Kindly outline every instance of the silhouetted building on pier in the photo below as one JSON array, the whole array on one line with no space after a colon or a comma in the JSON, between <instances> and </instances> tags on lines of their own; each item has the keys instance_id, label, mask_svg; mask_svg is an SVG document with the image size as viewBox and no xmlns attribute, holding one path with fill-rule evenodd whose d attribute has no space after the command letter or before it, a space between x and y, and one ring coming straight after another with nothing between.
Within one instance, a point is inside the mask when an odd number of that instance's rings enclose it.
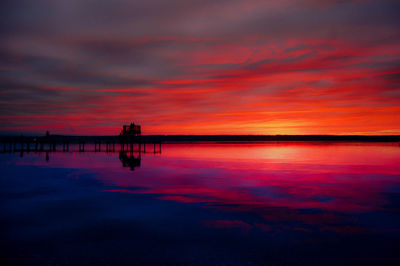
<instances>
[{"instance_id":1,"label":"silhouetted building on pier","mask_svg":"<svg viewBox=\"0 0 400 266\"><path fill-rule=\"evenodd\" d=\"M129 124L131 125L123 125L123 128L120 134L120 136L127 137L131 137L140 136L141 134L141 127L140 125L136 125L133 123Z\"/></svg>"}]
</instances>

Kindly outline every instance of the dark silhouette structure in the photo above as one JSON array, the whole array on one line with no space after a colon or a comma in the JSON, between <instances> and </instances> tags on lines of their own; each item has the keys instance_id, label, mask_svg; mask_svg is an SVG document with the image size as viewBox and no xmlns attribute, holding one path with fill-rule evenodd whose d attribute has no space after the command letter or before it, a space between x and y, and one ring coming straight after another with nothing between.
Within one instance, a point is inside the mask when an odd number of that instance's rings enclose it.
<instances>
[{"instance_id":1,"label":"dark silhouette structure","mask_svg":"<svg viewBox=\"0 0 400 266\"><path fill-rule=\"evenodd\" d=\"M133 143L139 143L140 146L141 142L141 126L134 123L129 124L131 125L123 125L123 127L121 131L119 136L119 140L122 146L122 149L124 149L124 145L127 144L133 145Z\"/></svg>"},{"instance_id":2,"label":"dark silhouette structure","mask_svg":"<svg viewBox=\"0 0 400 266\"><path fill-rule=\"evenodd\" d=\"M109 136L76 136L52 135L47 130L45 136L32 137L16 136L6 136L0 137L0 141L2 144L2 149L0 152L20 152L20 153L33 151L36 152L57 152L57 145L62 144L63 147L62 152L69 152L70 144L78 144L78 152L84 152L92 146L87 145L85 150L85 144L94 144L94 152L101 152L102 148L102 144L105 145L105 152L116 152L116 144L120 144L121 146L120 150L125 152L128 151L132 153L135 147L135 151L146 153L146 144L154 145L153 153L161 153L161 145L162 141L158 139L154 139L146 137L143 140L141 133L141 126L134 123L129 124L131 125L124 125L119 135ZM157 151L156 146L159 147Z\"/></svg>"},{"instance_id":3,"label":"dark silhouette structure","mask_svg":"<svg viewBox=\"0 0 400 266\"><path fill-rule=\"evenodd\" d=\"M140 136L141 134L141 126L139 125L135 125L135 123L131 123L130 125L123 125L123 128L120 134L120 136L127 137L133 137Z\"/></svg>"},{"instance_id":4,"label":"dark silhouette structure","mask_svg":"<svg viewBox=\"0 0 400 266\"><path fill-rule=\"evenodd\" d=\"M121 134L112 136L76 136L50 135L48 130L44 136L33 137L17 136L6 136L0 137L0 142L2 146L0 153L6 153L19 152L21 157L25 153L33 152L38 153L45 152L46 156L46 161L49 161L49 154L55 152L61 152L61 150L56 148L62 144L62 152L102 152L111 153L118 152L118 146L116 149L116 145L120 144L119 157L124 167L129 167L133 171L135 167L139 167L141 162L141 153L147 153L151 152L155 154L161 154L161 140L149 138L142 139L141 132L141 126L133 123L129 125L124 125ZM146 152L146 144L154 147ZM138 153L138 157L134 156L134 153ZM72 147L70 151L70 143Z\"/></svg>"}]
</instances>

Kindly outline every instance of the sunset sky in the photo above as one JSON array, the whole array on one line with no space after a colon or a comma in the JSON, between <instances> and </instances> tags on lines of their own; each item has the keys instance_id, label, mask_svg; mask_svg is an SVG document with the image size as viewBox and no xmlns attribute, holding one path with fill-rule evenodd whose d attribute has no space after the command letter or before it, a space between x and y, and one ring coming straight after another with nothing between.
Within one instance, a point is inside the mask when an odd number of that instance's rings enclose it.
<instances>
[{"instance_id":1,"label":"sunset sky","mask_svg":"<svg viewBox=\"0 0 400 266\"><path fill-rule=\"evenodd\" d=\"M118 134L122 125L132 122L140 123L145 134L400 134L400 1L396 0L197 0L149 0L143 1L117 0L2 0L0 6L0 134L42 134L47 130L55 134L70 134L95 135Z\"/></svg>"}]
</instances>

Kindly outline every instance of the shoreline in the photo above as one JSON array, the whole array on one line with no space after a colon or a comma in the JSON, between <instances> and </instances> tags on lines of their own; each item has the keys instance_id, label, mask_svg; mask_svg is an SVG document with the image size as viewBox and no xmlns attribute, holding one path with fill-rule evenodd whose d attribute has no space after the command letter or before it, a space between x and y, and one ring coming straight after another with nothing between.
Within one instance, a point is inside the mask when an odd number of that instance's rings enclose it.
<instances>
[{"instance_id":1,"label":"shoreline","mask_svg":"<svg viewBox=\"0 0 400 266\"><path fill-rule=\"evenodd\" d=\"M175 143L199 143L204 142L208 143L212 142L225 143L239 143L270 142L288 142L295 141L318 142L400 142L400 135L142 135L141 137L133 139L134 142L152 142ZM63 135L51 135L49 136L0 136L0 141L6 142L13 141L32 141L39 140L50 141L89 142L108 142L106 141L120 142L120 136L85 136Z\"/></svg>"}]
</instances>

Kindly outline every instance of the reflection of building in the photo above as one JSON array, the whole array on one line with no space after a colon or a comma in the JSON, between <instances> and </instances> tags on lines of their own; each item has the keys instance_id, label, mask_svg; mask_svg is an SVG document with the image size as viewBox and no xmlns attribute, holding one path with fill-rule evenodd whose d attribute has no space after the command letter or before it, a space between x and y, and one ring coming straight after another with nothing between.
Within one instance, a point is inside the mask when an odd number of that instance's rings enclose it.
<instances>
[{"instance_id":1,"label":"reflection of building","mask_svg":"<svg viewBox=\"0 0 400 266\"><path fill-rule=\"evenodd\" d=\"M120 134L120 136L129 137L140 136L141 134L141 127L140 125L136 125L133 123L129 124L131 125L123 125L123 128Z\"/></svg>"},{"instance_id":2,"label":"reflection of building","mask_svg":"<svg viewBox=\"0 0 400 266\"><path fill-rule=\"evenodd\" d=\"M135 167L140 167L141 163L141 158L139 153L139 157L134 157L132 153L131 153L128 157L127 152L121 151L119 153L119 158L122 163L123 167L130 167L131 170L134 170Z\"/></svg>"}]
</instances>

